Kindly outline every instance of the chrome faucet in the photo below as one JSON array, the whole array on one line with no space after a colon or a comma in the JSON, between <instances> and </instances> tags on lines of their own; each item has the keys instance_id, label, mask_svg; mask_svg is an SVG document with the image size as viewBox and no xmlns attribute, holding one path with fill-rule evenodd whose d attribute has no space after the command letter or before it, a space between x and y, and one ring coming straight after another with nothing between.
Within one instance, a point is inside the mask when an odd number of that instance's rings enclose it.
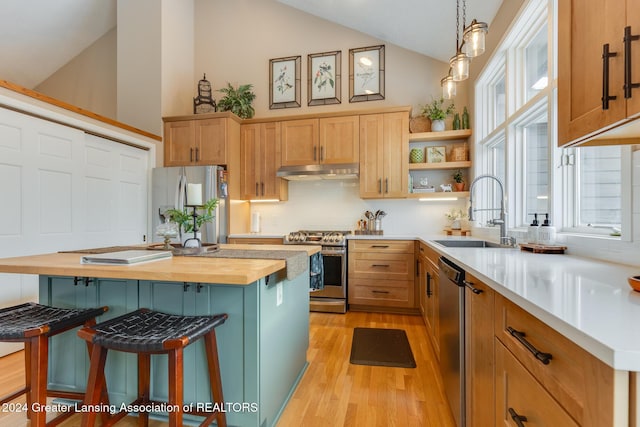
<instances>
[{"instance_id":1,"label":"chrome faucet","mask_svg":"<svg viewBox=\"0 0 640 427\"><path fill-rule=\"evenodd\" d=\"M474 212L483 211L500 211L499 218L495 218L488 221L489 225L500 225L500 244L511 246L515 246L515 238L507 236L506 213L504 201L504 188L503 184L499 178L493 175L484 174L477 177L472 181L469 191L470 195L469 201L470 203L468 212L470 221L474 221ZM486 178L495 180L498 184L500 191L500 207L498 208L474 209L473 204L473 190L476 183L480 180Z\"/></svg>"}]
</instances>

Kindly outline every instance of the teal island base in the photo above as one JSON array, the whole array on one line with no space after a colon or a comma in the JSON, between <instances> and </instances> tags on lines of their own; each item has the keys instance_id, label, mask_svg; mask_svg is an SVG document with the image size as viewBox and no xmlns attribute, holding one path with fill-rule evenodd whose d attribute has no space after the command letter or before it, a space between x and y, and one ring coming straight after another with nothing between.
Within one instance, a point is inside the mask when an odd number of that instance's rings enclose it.
<instances>
[{"instance_id":1,"label":"teal island base","mask_svg":"<svg viewBox=\"0 0 640 427\"><path fill-rule=\"evenodd\" d=\"M229 317L225 324L216 329L227 420L230 426L274 426L307 366L306 353L309 342L309 270L289 281L282 270L247 285L153 281L145 280L48 276L40 275L40 303L61 307L109 306L109 311L99 318L99 322L142 307L174 314L193 315L227 313ZM85 391L89 364L85 342L77 337L75 329L52 338L50 346L49 373L49 386L60 390ZM110 351L107 358L106 374L111 406L117 408L134 400L137 390L137 374L136 355ZM201 340L186 348L184 354L184 395L186 404L211 405L204 345ZM163 355L152 356L151 399L167 400L167 358Z\"/></svg>"}]
</instances>

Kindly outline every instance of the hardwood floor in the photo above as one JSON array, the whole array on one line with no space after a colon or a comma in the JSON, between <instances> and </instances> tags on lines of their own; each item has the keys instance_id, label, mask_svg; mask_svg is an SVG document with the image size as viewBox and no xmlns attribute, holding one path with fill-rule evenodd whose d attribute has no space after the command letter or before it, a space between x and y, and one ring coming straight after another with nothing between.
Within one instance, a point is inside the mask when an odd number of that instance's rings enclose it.
<instances>
[{"instance_id":1,"label":"hardwood floor","mask_svg":"<svg viewBox=\"0 0 640 427\"><path fill-rule=\"evenodd\" d=\"M345 315L311 313L310 347L308 353L309 367L281 417L277 427L301 426L398 426L453 427L455 423L445 398L436 359L427 337L423 320L418 316L349 312ZM397 328L406 331L416 362L417 368L397 368L357 365L349 364L353 327Z\"/></svg>"},{"instance_id":2,"label":"hardwood floor","mask_svg":"<svg viewBox=\"0 0 640 427\"><path fill-rule=\"evenodd\" d=\"M279 421L277 427L385 426L455 427L444 393L438 367L422 319L418 316L349 312L344 315L320 313L311 313L310 343L308 355L309 366ZM349 363L353 327L371 327L405 329L418 367L412 369L354 365ZM23 385L23 354L19 352L0 359L0 396ZM24 413L0 412L0 427L16 427L29 426ZM79 416L75 415L59 425L63 427L74 427L80 424ZM137 419L129 416L120 422L116 426L136 426ZM151 420L150 427L160 427L168 424Z\"/></svg>"}]
</instances>

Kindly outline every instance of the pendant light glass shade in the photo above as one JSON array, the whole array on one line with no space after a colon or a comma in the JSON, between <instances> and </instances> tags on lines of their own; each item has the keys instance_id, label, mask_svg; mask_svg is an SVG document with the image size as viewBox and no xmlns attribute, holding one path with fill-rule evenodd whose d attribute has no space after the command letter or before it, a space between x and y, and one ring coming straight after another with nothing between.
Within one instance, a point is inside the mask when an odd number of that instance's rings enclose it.
<instances>
[{"instance_id":1,"label":"pendant light glass shade","mask_svg":"<svg viewBox=\"0 0 640 427\"><path fill-rule=\"evenodd\" d=\"M469 57L475 57L481 55L485 50L485 37L488 30L488 25L483 22L478 22L474 19L468 27L464 29L463 36L463 46L465 54Z\"/></svg>"},{"instance_id":2,"label":"pendant light glass shade","mask_svg":"<svg viewBox=\"0 0 640 427\"><path fill-rule=\"evenodd\" d=\"M453 81L462 81L467 79L469 75L469 65L470 61L469 57L465 54L459 51L455 56L450 59L450 66L452 71L452 75Z\"/></svg>"},{"instance_id":3,"label":"pendant light glass shade","mask_svg":"<svg viewBox=\"0 0 640 427\"><path fill-rule=\"evenodd\" d=\"M449 75L442 79L441 78L442 94L443 99L451 99L456 96L456 83L453 79L451 75Z\"/></svg>"}]
</instances>

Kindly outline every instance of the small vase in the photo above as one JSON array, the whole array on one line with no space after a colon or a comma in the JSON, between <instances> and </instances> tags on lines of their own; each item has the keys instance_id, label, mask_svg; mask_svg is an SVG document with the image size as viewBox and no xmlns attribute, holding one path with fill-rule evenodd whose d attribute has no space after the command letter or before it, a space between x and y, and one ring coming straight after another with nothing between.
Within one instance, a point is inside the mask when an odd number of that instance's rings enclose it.
<instances>
[{"instance_id":1,"label":"small vase","mask_svg":"<svg viewBox=\"0 0 640 427\"><path fill-rule=\"evenodd\" d=\"M431 125L431 131L433 132L437 132L444 131L445 129L445 121L443 120L432 120Z\"/></svg>"},{"instance_id":2,"label":"small vase","mask_svg":"<svg viewBox=\"0 0 640 427\"><path fill-rule=\"evenodd\" d=\"M465 183L463 182L454 182L454 186L456 191L464 191Z\"/></svg>"},{"instance_id":3,"label":"small vase","mask_svg":"<svg viewBox=\"0 0 640 427\"><path fill-rule=\"evenodd\" d=\"M461 220L459 219L454 219L456 220L452 220L451 225L451 229L454 230L460 230L461 228Z\"/></svg>"},{"instance_id":4,"label":"small vase","mask_svg":"<svg viewBox=\"0 0 640 427\"><path fill-rule=\"evenodd\" d=\"M414 148L410 150L410 160L409 158L410 163L423 163L424 161L424 150L419 148Z\"/></svg>"}]
</instances>

